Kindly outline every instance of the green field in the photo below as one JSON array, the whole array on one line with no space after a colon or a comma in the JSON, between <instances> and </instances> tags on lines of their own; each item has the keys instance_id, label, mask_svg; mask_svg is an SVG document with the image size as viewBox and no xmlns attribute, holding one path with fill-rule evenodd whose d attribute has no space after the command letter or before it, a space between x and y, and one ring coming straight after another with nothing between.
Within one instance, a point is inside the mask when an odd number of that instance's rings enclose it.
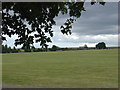
<instances>
[{"instance_id":1,"label":"green field","mask_svg":"<svg viewBox=\"0 0 120 90\"><path fill-rule=\"evenodd\" d=\"M118 53L117 49L111 49L107 50L89 50L71 51L67 51L51 52L25 53L3 54L2 64L3 66L3 75L2 77L4 86L5 85L12 85L31 86L45 88L117 88L118 86Z\"/></svg>"}]
</instances>

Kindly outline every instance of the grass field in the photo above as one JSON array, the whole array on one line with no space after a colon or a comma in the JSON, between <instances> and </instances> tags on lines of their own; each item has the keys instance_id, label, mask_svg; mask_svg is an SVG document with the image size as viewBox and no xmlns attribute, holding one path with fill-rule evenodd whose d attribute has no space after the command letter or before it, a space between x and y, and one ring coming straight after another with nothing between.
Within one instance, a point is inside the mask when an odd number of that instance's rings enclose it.
<instances>
[{"instance_id":1,"label":"grass field","mask_svg":"<svg viewBox=\"0 0 120 90\"><path fill-rule=\"evenodd\" d=\"M2 65L3 63L3 75L2 80L3 78L3 84L10 85L32 86L36 87L55 88L114 88L118 87L118 54L117 49L109 50L91 50L71 51L67 51L61 52L63 51L55 52L48 52L28 53L21 53L7 54L3 54Z\"/></svg>"}]
</instances>

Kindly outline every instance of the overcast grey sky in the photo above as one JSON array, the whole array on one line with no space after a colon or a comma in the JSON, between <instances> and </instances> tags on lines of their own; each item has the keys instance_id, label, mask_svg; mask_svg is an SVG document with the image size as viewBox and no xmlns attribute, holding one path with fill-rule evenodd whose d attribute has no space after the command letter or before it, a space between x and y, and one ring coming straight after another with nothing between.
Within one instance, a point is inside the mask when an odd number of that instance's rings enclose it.
<instances>
[{"instance_id":1,"label":"overcast grey sky","mask_svg":"<svg viewBox=\"0 0 120 90\"><path fill-rule=\"evenodd\" d=\"M118 46L118 3L116 2L108 2L103 6L98 4L92 5L89 4L91 3L85 3L85 7L86 11L82 13L81 17L78 19L77 20L73 25L72 31L72 35L63 35L60 31L60 25L62 25L68 17L67 15L58 15L60 16L55 18L57 23L57 25L55 26L53 26L54 36L52 39L53 42L48 44L50 45L50 48L52 45L56 45L60 47L75 47L84 46L85 43L86 45L87 43L88 47L93 47L99 42L104 42L108 45L106 46ZM8 38L8 41L6 42L4 42L4 44L8 44L9 46L13 46L14 42L13 42L16 37L17 36L13 36L13 38ZM36 47L39 47L39 44L35 44ZM18 47L20 47L19 45Z\"/></svg>"}]
</instances>

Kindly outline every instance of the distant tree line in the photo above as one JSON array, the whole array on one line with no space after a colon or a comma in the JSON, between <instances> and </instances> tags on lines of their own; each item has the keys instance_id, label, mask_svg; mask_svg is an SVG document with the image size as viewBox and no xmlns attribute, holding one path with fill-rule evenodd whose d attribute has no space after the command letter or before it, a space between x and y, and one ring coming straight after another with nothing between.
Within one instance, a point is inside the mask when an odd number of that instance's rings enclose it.
<instances>
[{"instance_id":1,"label":"distant tree line","mask_svg":"<svg viewBox=\"0 0 120 90\"><path fill-rule=\"evenodd\" d=\"M48 49L44 48L35 48L34 46L29 49L27 49L21 48L24 49L25 52L41 52L54 51L60 50L60 48L58 46L54 45L53 44L52 48L46 48Z\"/></svg>"},{"instance_id":2,"label":"distant tree line","mask_svg":"<svg viewBox=\"0 0 120 90\"><path fill-rule=\"evenodd\" d=\"M8 45L0 45L0 52L5 53L17 53L21 50L20 49L16 49L14 46L13 48L6 46Z\"/></svg>"},{"instance_id":3,"label":"distant tree line","mask_svg":"<svg viewBox=\"0 0 120 90\"><path fill-rule=\"evenodd\" d=\"M42 48L35 48L34 46L28 49L22 47L21 49L18 49L14 47L13 48L9 47L6 45L1 45L0 48L1 52L4 53L12 53L25 52L39 52L52 51L61 51L74 50L84 50L93 49L106 49L107 48L105 43L103 42L101 42L95 45L97 46L95 48L93 47L94 48L89 48L86 44L82 47L76 48L61 48L55 45L52 46L52 48L46 48L48 49Z\"/></svg>"},{"instance_id":4,"label":"distant tree line","mask_svg":"<svg viewBox=\"0 0 120 90\"><path fill-rule=\"evenodd\" d=\"M61 49L57 46L55 45L52 46L52 48L48 48L47 50L44 48L38 48L32 47L28 49L23 48L23 47L20 49L18 49L14 47L13 48L9 47L6 45L0 45L0 53L13 53L26 52L39 52L52 51L56 51Z\"/></svg>"}]
</instances>

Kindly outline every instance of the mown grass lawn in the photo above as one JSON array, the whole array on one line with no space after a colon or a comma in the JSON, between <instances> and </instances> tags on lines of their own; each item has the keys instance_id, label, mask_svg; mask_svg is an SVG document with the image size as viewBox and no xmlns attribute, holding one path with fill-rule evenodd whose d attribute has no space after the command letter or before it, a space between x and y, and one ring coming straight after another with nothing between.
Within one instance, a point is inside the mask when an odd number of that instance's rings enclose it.
<instances>
[{"instance_id":1,"label":"mown grass lawn","mask_svg":"<svg viewBox=\"0 0 120 90\"><path fill-rule=\"evenodd\" d=\"M118 53L117 49L110 50L90 50L70 51L49 52L27 53L21 53L7 54L3 54L2 56L3 74L2 78L3 80L3 84L12 85L30 86L46 88L117 88L118 86Z\"/></svg>"}]
</instances>

